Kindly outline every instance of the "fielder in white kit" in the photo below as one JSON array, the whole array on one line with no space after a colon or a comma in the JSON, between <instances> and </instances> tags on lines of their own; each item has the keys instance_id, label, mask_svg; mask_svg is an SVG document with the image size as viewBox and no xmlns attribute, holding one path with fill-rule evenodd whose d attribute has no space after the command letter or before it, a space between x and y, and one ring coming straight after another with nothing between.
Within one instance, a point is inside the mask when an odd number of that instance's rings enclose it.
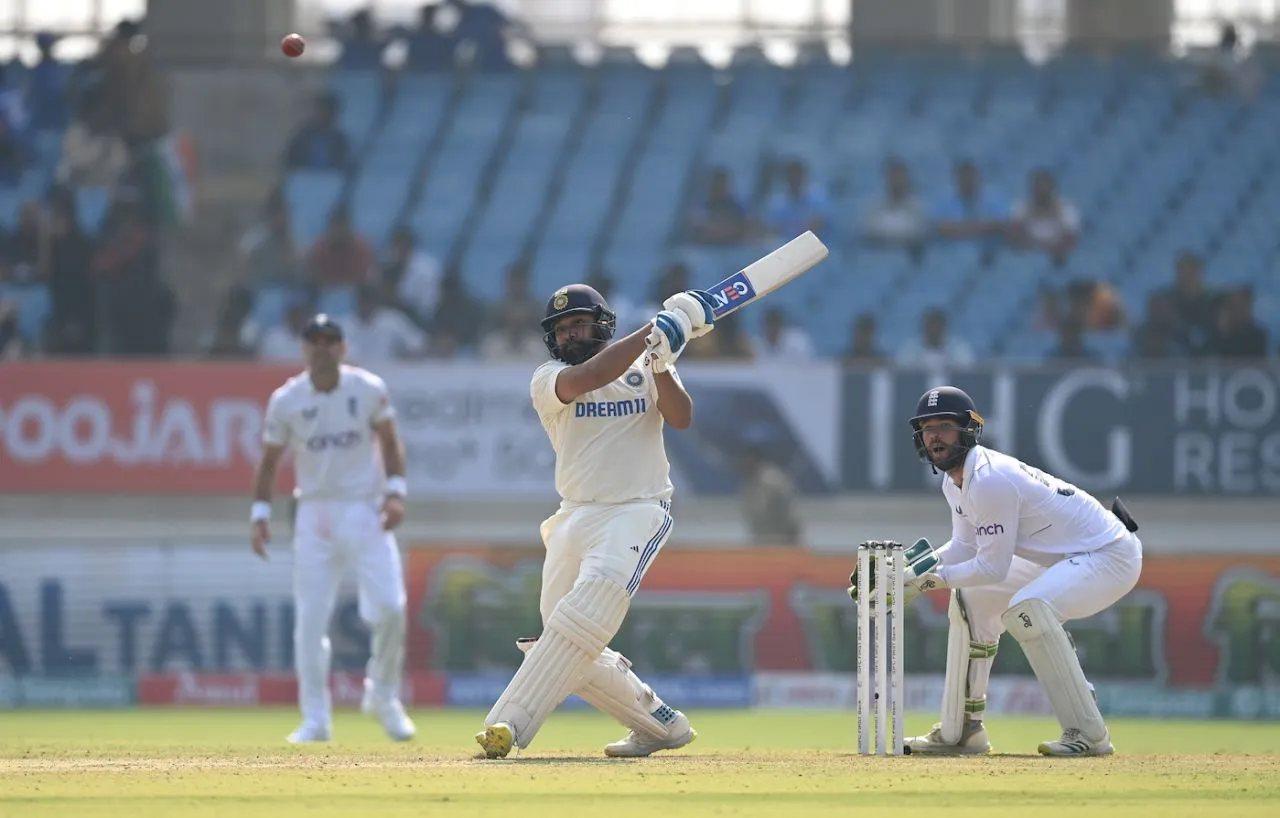
<instances>
[{"instance_id":1,"label":"fielder in white kit","mask_svg":"<svg viewBox=\"0 0 1280 818\"><path fill-rule=\"evenodd\" d=\"M685 715L665 704L632 670L630 661L607 645L619 629L645 573L671 534L670 500L673 492L662 434L664 422L682 430L692 423L692 401L672 366L687 342L713 330L712 303L707 295L693 290L671 296L651 323L611 344L617 321L601 293L579 283L557 290L549 300L541 327L552 359L533 372L530 397L556 454L555 486L563 502L539 529L546 549L540 602L543 630L539 638L517 640L525 659L475 737L488 758L506 757L514 747L527 748L553 709L572 693L630 728L627 737L604 748L609 757L639 757L687 745L697 736Z\"/></svg>"},{"instance_id":2,"label":"fielder in white kit","mask_svg":"<svg viewBox=\"0 0 1280 818\"><path fill-rule=\"evenodd\" d=\"M906 604L921 592L938 588L951 588L950 625L942 720L929 734L905 741L913 753L958 754L987 753L991 748L982 720L991 669L1001 634L1007 630L1019 643L1049 699L1062 730L1060 738L1039 744L1039 753L1052 756L1100 756L1115 752L1108 730L1063 623L1097 614L1115 604L1135 587L1141 573L1142 549L1136 523L1117 497L1110 511L1085 491L1007 455L980 445L984 422L970 396L955 387L941 386L924 393L910 422L921 459L943 473L942 490L952 515L952 539L935 551L930 549L910 563L904 593ZM856 575L849 593L855 596Z\"/></svg>"},{"instance_id":3,"label":"fielder in white kit","mask_svg":"<svg viewBox=\"0 0 1280 818\"><path fill-rule=\"evenodd\" d=\"M404 455L385 381L362 368L342 364L346 347L342 327L322 313L311 320L302 332L308 370L288 380L270 396L264 422L264 452L255 477L251 524L253 551L265 559L270 533L271 493L279 460L287 448L295 458L297 510L294 531L295 662L302 723L288 738L293 743L328 741L332 733L332 708L329 680L331 653L328 631L344 569L354 564L357 582L359 615L371 631L371 654L367 664L362 711L379 719L387 735L400 742L412 738L416 730L398 698L404 660L406 596L400 552L393 530L404 518Z\"/></svg>"}]
</instances>

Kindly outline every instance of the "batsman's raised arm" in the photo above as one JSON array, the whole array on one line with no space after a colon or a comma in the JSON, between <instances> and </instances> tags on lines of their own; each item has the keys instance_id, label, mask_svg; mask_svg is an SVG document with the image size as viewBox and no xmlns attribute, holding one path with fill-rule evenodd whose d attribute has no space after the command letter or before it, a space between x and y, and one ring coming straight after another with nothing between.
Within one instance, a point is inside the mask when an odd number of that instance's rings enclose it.
<instances>
[{"instance_id":1,"label":"batsman's raised arm","mask_svg":"<svg viewBox=\"0 0 1280 818\"><path fill-rule=\"evenodd\" d=\"M652 329L652 324L648 324L621 339L603 348L600 352L584 362L561 369L557 376L555 392L558 399L565 404L571 403L577 397L600 388L618 379L646 351L646 340ZM594 324L584 315L585 320L578 322L570 321L557 326L554 332L557 339L563 338L562 344L570 344L576 341L576 332L587 332Z\"/></svg>"},{"instance_id":2,"label":"batsman's raised arm","mask_svg":"<svg viewBox=\"0 0 1280 818\"><path fill-rule=\"evenodd\" d=\"M664 421L674 428L683 430L691 426L693 418L693 403L692 398L672 368L655 374L654 378L657 394L656 406Z\"/></svg>"}]
</instances>

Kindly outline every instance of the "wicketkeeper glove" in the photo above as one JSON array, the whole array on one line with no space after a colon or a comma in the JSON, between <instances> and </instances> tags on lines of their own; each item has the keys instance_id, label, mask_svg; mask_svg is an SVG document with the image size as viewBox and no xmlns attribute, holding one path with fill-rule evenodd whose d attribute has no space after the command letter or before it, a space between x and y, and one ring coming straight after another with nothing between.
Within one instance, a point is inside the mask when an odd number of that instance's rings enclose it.
<instances>
[{"instance_id":1,"label":"wicketkeeper glove","mask_svg":"<svg viewBox=\"0 0 1280 818\"><path fill-rule=\"evenodd\" d=\"M932 571L941 563L927 539L921 538L903 552L907 567L904 577L904 605L908 604L924 591L945 586L940 577ZM858 569L856 563L849 577L848 595L856 604L858 592ZM871 558L871 575L868 579L868 593L874 593L876 580L875 561L877 557L873 554ZM892 604L892 595L886 594L887 603Z\"/></svg>"}]
</instances>

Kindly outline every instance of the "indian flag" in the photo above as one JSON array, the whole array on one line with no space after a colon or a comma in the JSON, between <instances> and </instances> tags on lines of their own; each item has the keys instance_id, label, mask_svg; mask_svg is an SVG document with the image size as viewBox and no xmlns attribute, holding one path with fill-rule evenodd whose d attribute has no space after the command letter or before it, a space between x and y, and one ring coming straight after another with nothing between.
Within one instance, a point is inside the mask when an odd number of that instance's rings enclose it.
<instances>
[{"instance_id":1,"label":"indian flag","mask_svg":"<svg viewBox=\"0 0 1280 818\"><path fill-rule=\"evenodd\" d=\"M195 215L197 180L197 154L194 141L184 134L170 134L155 142L147 149L149 153L145 158L145 179L157 208L157 214L163 224L179 224L189 222Z\"/></svg>"}]
</instances>

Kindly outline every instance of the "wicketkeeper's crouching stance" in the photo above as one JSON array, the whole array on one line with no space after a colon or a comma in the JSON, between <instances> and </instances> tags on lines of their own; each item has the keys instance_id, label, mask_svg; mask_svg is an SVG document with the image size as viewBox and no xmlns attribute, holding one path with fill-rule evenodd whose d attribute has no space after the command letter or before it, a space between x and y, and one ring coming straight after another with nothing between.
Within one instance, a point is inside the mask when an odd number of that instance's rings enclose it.
<instances>
[{"instance_id":1,"label":"wicketkeeper's crouching stance","mask_svg":"<svg viewBox=\"0 0 1280 818\"><path fill-rule=\"evenodd\" d=\"M531 399L556 454L556 488L563 500L558 511L540 525L546 551L540 601L543 629L539 638L518 640L525 659L475 737L489 758L506 757L514 747L527 748L550 713L572 692L630 729L627 737L604 748L607 756L642 756L687 745L696 735L683 713L668 706L632 671L629 660L607 646L623 623L632 596L671 532L670 499L673 492L662 432L664 422L686 429L692 421L692 402L672 366L687 342L713 330L712 304L705 294L694 291L672 295L650 324L615 342L616 317L600 293L585 285L570 285L551 295L541 327L552 359L532 374Z\"/></svg>"},{"instance_id":2,"label":"wicketkeeper's crouching stance","mask_svg":"<svg viewBox=\"0 0 1280 818\"><path fill-rule=\"evenodd\" d=\"M1063 622L1091 616L1112 606L1136 585L1141 571L1142 549L1135 522L1117 498L1110 512L1088 493L1009 456L979 445L984 423L970 397L958 388L942 385L923 394L910 421L920 459L945 473L941 486L952 515L952 538L936 551L923 539L909 550L904 605L926 590L950 588L948 649L941 720L928 735L906 739L913 753L971 754L991 751L982 720L990 674L1000 636L1006 630L1017 640L1046 692L1063 731L1060 738L1039 744L1040 754L1056 756L1097 756L1115 752L1107 728ZM856 568L848 593L856 598Z\"/></svg>"}]
</instances>

